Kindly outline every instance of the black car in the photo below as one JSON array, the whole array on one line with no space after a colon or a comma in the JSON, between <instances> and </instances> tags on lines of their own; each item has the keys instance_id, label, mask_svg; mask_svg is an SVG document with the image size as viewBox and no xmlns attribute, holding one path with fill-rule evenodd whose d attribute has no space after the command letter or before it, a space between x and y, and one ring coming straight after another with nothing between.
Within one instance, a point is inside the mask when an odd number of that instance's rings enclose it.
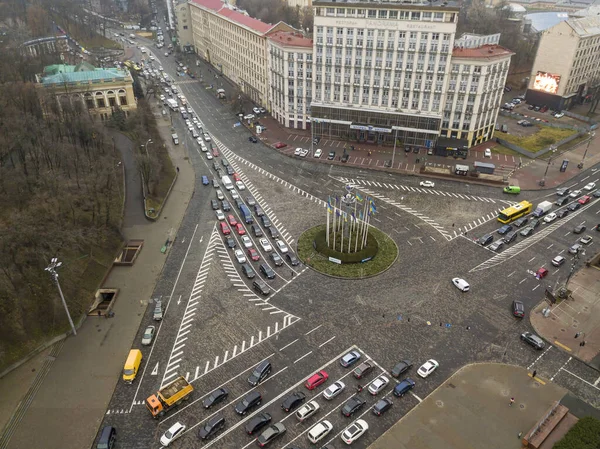
<instances>
[{"instance_id":1,"label":"black car","mask_svg":"<svg viewBox=\"0 0 600 449\"><path fill-rule=\"evenodd\" d=\"M235 409L236 413L242 415L246 415L252 408L260 405L262 401L262 396L260 392L256 391L252 391L244 397L241 401L236 404Z\"/></svg>"},{"instance_id":2,"label":"black car","mask_svg":"<svg viewBox=\"0 0 600 449\"><path fill-rule=\"evenodd\" d=\"M275 239L279 237L279 233L277 229L273 226L272 226L267 229L269 229L269 233L271 238Z\"/></svg>"},{"instance_id":3,"label":"black car","mask_svg":"<svg viewBox=\"0 0 600 449\"><path fill-rule=\"evenodd\" d=\"M223 166L225 167L229 166L229 163L227 159L223 158L221 161Z\"/></svg>"},{"instance_id":4,"label":"black car","mask_svg":"<svg viewBox=\"0 0 600 449\"><path fill-rule=\"evenodd\" d=\"M558 197L554 204L560 207L567 203L569 201L569 197L567 196Z\"/></svg>"},{"instance_id":5,"label":"black car","mask_svg":"<svg viewBox=\"0 0 600 449\"><path fill-rule=\"evenodd\" d=\"M328 154L328 155L327 159L330 160L334 160L336 153L335 151L330 151Z\"/></svg>"},{"instance_id":6,"label":"black car","mask_svg":"<svg viewBox=\"0 0 600 449\"><path fill-rule=\"evenodd\" d=\"M568 215L570 211L567 209L562 209L556 212L558 218L563 218Z\"/></svg>"},{"instance_id":7,"label":"black car","mask_svg":"<svg viewBox=\"0 0 600 449\"><path fill-rule=\"evenodd\" d=\"M502 235L506 234L512 230L512 226L510 225L503 225L502 227L497 230L498 234Z\"/></svg>"},{"instance_id":8,"label":"black car","mask_svg":"<svg viewBox=\"0 0 600 449\"><path fill-rule=\"evenodd\" d=\"M208 439L212 437L220 430L224 427L225 421L224 417L220 415L217 415L210 419L209 419L207 423L199 430L198 435L200 439Z\"/></svg>"},{"instance_id":9,"label":"black car","mask_svg":"<svg viewBox=\"0 0 600 449\"><path fill-rule=\"evenodd\" d=\"M246 199L247 204L251 207L256 205L256 200L251 196L247 196Z\"/></svg>"},{"instance_id":10,"label":"black car","mask_svg":"<svg viewBox=\"0 0 600 449\"><path fill-rule=\"evenodd\" d=\"M266 445L278 437L282 435L287 431L283 423L279 422L268 427L257 439L258 445L262 447Z\"/></svg>"},{"instance_id":11,"label":"black car","mask_svg":"<svg viewBox=\"0 0 600 449\"><path fill-rule=\"evenodd\" d=\"M225 212L227 212L231 210L231 206L229 202L226 200L221 201L222 209Z\"/></svg>"},{"instance_id":12,"label":"black car","mask_svg":"<svg viewBox=\"0 0 600 449\"><path fill-rule=\"evenodd\" d=\"M271 252L269 257L270 257L275 266L279 266L283 265L284 261L283 260L279 254L275 252Z\"/></svg>"},{"instance_id":13,"label":"black car","mask_svg":"<svg viewBox=\"0 0 600 449\"><path fill-rule=\"evenodd\" d=\"M519 318L523 318L525 315L525 308L523 302L517 300L513 300L512 307L512 311L514 316Z\"/></svg>"},{"instance_id":14,"label":"black car","mask_svg":"<svg viewBox=\"0 0 600 449\"><path fill-rule=\"evenodd\" d=\"M478 239L478 243L482 245L483 246L485 246L489 244L493 241L493 237L491 234L487 234Z\"/></svg>"},{"instance_id":15,"label":"black car","mask_svg":"<svg viewBox=\"0 0 600 449\"><path fill-rule=\"evenodd\" d=\"M579 202L575 201L567 206L567 209L570 211L574 211L580 208L581 206L581 204Z\"/></svg>"},{"instance_id":16,"label":"black car","mask_svg":"<svg viewBox=\"0 0 600 449\"><path fill-rule=\"evenodd\" d=\"M528 223L528 217L521 217L513 223L513 227L514 226L518 228Z\"/></svg>"},{"instance_id":17,"label":"black car","mask_svg":"<svg viewBox=\"0 0 600 449\"><path fill-rule=\"evenodd\" d=\"M203 406L207 409L214 405L219 403L228 398L228 393L229 393L227 389L223 388L219 388L211 393L203 402Z\"/></svg>"},{"instance_id":18,"label":"black car","mask_svg":"<svg viewBox=\"0 0 600 449\"><path fill-rule=\"evenodd\" d=\"M243 199L239 198L235 200L236 206L239 210L241 205L244 205Z\"/></svg>"},{"instance_id":19,"label":"black car","mask_svg":"<svg viewBox=\"0 0 600 449\"><path fill-rule=\"evenodd\" d=\"M215 210L219 209L219 204L217 200L215 199L211 199L211 206L213 210Z\"/></svg>"},{"instance_id":20,"label":"black car","mask_svg":"<svg viewBox=\"0 0 600 449\"><path fill-rule=\"evenodd\" d=\"M600 196L600 189L597 190L592 193L592 196L595 198L599 198Z\"/></svg>"},{"instance_id":21,"label":"black car","mask_svg":"<svg viewBox=\"0 0 600 449\"><path fill-rule=\"evenodd\" d=\"M366 401L357 396L354 396L348 400L344 405L341 412L344 416L349 417L351 416L359 410L365 405Z\"/></svg>"},{"instance_id":22,"label":"black car","mask_svg":"<svg viewBox=\"0 0 600 449\"><path fill-rule=\"evenodd\" d=\"M271 372L272 366L269 360L265 360L259 364L255 369L248 379L249 384L254 387L263 381Z\"/></svg>"},{"instance_id":23,"label":"black car","mask_svg":"<svg viewBox=\"0 0 600 449\"><path fill-rule=\"evenodd\" d=\"M262 216L261 218L263 226L266 228L271 227L271 223L269 218L266 216Z\"/></svg>"},{"instance_id":24,"label":"black car","mask_svg":"<svg viewBox=\"0 0 600 449\"><path fill-rule=\"evenodd\" d=\"M383 414L392 407L393 403L390 399L387 398L383 398L378 401L374 406L372 410L372 411L375 415L380 416Z\"/></svg>"},{"instance_id":25,"label":"black car","mask_svg":"<svg viewBox=\"0 0 600 449\"><path fill-rule=\"evenodd\" d=\"M249 141L253 143L257 143L258 140L257 139L255 136L250 136L248 139Z\"/></svg>"},{"instance_id":26,"label":"black car","mask_svg":"<svg viewBox=\"0 0 600 449\"><path fill-rule=\"evenodd\" d=\"M527 237L533 234L534 232L534 230L531 226L527 226L527 227L520 231L520 235L524 237Z\"/></svg>"},{"instance_id":27,"label":"black car","mask_svg":"<svg viewBox=\"0 0 600 449\"><path fill-rule=\"evenodd\" d=\"M220 167L217 161L214 161L213 164L213 168L218 171L220 168Z\"/></svg>"},{"instance_id":28,"label":"black car","mask_svg":"<svg viewBox=\"0 0 600 449\"><path fill-rule=\"evenodd\" d=\"M569 188L561 188L557 190L556 193L559 196L566 196L571 193Z\"/></svg>"},{"instance_id":29,"label":"black car","mask_svg":"<svg viewBox=\"0 0 600 449\"><path fill-rule=\"evenodd\" d=\"M512 231L505 235L505 236L503 239L504 243L508 244L514 241L517 237L517 231Z\"/></svg>"},{"instance_id":30,"label":"black car","mask_svg":"<svg viewBox=\"0 0 600 449\"><path fill-rule=\"evenodd\" d=\"M271 422L272 418L269 413L260 413L254 417L246 424L245 429L248 434L251 435L257 432L265 426Z\"/></svg>"},{"instance_id":31,"label":"black car","mask_svg":"<svg viewBox=\"0 0 600 449\"><path fill-rule=\"evenodd\" d=\"M274 271L266 264L263 263L259 265L259 268L262 274L268 279L274 279L276 275Z\"/></svg>"},{"instance_id":32,"label":"black car","mask_svg":"<svg viewBox=\"0 0 600 449\"><path fill-rule=\"evenodd\" d=\"M281 405L282 409L288 412L296 408L305 400L306 396L303 392L294 392L285 398Z\"/></svg>"},{"instance_id":33,"label":"black car","mask_svg":"<svg viewBox=\"0 0 600 449\"><path fill-rule=\"evenodd\" d=\"M256 291L265 296L269 295L270 293L270 289L268 285L261 279L256 279L253 283L253 287Z\"/></svg>"},{"instance_id":34,"label":"black car","mask_svg":"<svg viewBox=\"0 0 600 449\"><path fill-rule=\"evenodd\" d=\"M348 161L349 157L349 155L348 154L344 154L341 159L341 162L346 163Z\"/></svg>"},{"instance_id":35,"label":"black car","mask_svg":"<svg viewBox=\"0 0 600 449\"><path fill-rule=\"evenodd\" d=\"M251 227L255 237L261 237L263 236L263 232L261 228L256 224L255 224L251 226Z\"/></svg>"},{"instance_id":36,"label":"black car","mask_svg":"<svg viewBox=\"0 0 600 449\"><path fill-rule=\"evenodd\" d=\"M396 378L400 377L400 376L411 368L412 368L413 364L409 361L407 360L403 360L395 365L392 369L391 371L391 375Z\"/></svg>"},{"instance_id":37,"label":"black car","mask_svg":"<svg viewBox=\"0 0 600 449\"><path fill-rule=\"evenodd\" d=\"M232 249L236 247L236 242L234 238L230 236L229 235L226 239L226 243L228 248Z\"/></svg>"},{"instance_id":38,"label":"black car","mask_svg":"<svg viewBox=\"0 0 600 449\"><path fill-rule=\"evenodd\" d=\"M255 277L255 273L251 265L247 263L243 263L241 267L241 270L245 276L249 279L253 279Z\"/></svg>"},{"instance_id":39,"label":"black car","mask_svg":"<svg viewBox=\"0 0 600 449\"><path fill-rule=\"evenodd\" d=\"M256 216L259 217L264 216L264 212L262 208L260 206L256 205L255 204L255 208L254 206Z\"/></svg>"},{"instance_id":40,"label":"black car","mask_svg":"<svg viewBox=\"0 0 600 449\"><path fill-rule=\"evenodd\" d=\"M584 225L579 225L575 227L573 231L574 234L579 234L585 231L586 230L586 226Z\"/></svg>"},{"instance_id":41,"label":"black car","mask_svg":"<svg viewBox=\"0 0 600 449\"><path fill-rule=\"evenodd\" d=\"M288 261L288 262L290 265L295 266L299 265L300 262L294 254L288 252L285 256Z\"/></svg>"},{"instance_id":42,"label":"black car","mask_svg":"<svg viewBox=\"0 0 600 449\"><path fill-rule=\"evenodd\" d=\"M538 227L540 225L541 221L540 219L533 219L528 225L534 229Z\"/></svg>"}]
</instances>

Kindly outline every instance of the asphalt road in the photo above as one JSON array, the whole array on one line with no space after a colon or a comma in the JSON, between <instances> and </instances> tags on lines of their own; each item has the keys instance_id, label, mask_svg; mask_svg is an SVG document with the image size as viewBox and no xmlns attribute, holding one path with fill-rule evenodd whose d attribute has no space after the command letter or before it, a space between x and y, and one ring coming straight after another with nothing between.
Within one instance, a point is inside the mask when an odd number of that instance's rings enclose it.
<instances>
[{"instance_id":1,"label":"asphalt road","mask_svg":"<svg viewBox=\"0 0 600 449\"><path fill-rule=\"evenodd\" d=\"M550 345L541 352L523 344L518 335L531 328L527 320L514 320L510 311L513 299L523 300L528 310L541 300L545 286L567 278L570 263L551 269L550 259L568 248L578 237L570 233L575 224L588 223L588 230L600 220L599 199L553 223L541 225L531 237L519 238L497 254L472 240L498 228L497 212L513 202L497 188L438 180L432 188L419 187L419 177L393 175L290 158L262 145L249 142L247 129L233 126L237 120L228 107L196 81L175 76L173 57L153 51L163 67L176 82L221 155L210 161L187 130L179 114L173 113L173 122L182 144L188 146L197 175L196 192L183 221L154 294L166 307L162 322L152 322L152 303L133 346L143 350L142 370L132 385L119 384L111 401L103 424L114 424L119 431L118 447L137 448L159 447L159 437L176 421L186 424L187 431L172 447L246 448L254 444L254 438L244 433L244 425L257 412L267 412L287 427L287 433L269 446L274 448L311 447L306 434L319 420L328 419L334 428L320 443L343 447L339 434L358 416L366 420L371 428L352 446L364 449L461 366L476 361L504 362L537 370L538 377L559 383L598 408L598 373ZM301 266L274 266L248 226L244 226L254 248L278 275L268 283L272 291L268 297L259 296L243 273L231 250L226 247L209 200L217 198L213 185L202 186L201 176L218 177L212 162L221 163L225 157L245 184L240 197L252 195L281 234L291 253L302 230L326 220L325 203L329 195L342 195L347 184L374 198L378 211L372 223L390 235L400 248L399 259L390 270L374 278L352 281L328 278ZM395 379L375 398L365 391L359 394L367 403L351 420L339 412L345 401L355 395L358 382L366 384L404 358L416 364L409 374L416 382L416 388L403 398L394 398L394 407L380 418L369 411L380 396L390 395ZM188 378L196 390L192 400L160 420L153 420L144 404L145 398L180 374ZM319 412L302 424L279 407L286 394L301 390L322 406ZM354 380L351 370L340 366L338 358L352 348L374 364L374 370L364 380ZM263 403L246 417L237 416L232 407L253 388L262 392ZM196 434L209 418L222 413L226 421L225 429L209 442L201 442ZM269 358L274 370L264 383L254 388L245 381L255 365ZM227 401L205 411L201 401L219 386L230 390ZM329 372L328 383L310 392L301 384L320 368ZM321 397L325 387L337 379L347 384L346 390L330 402ZM416 367L433 357L441 366L425 380L416 376ZM143 347L139 344L145 325L156 324L158 332L152 346ZM524 192L517 198L535 203L554 196L554 191ZM568 184L578 188L598 177L590 169ZM463 277L472 285L469 293L460 292L449 282L455 276ZM223 190L237 222L243 221L230 193ZM551 270L548 277L539 282L532 274L543 265ZM237 232L231 232L238 248L245 246ZM258 271L258 261L251 264Z\"/></svg>"}]
</instances>

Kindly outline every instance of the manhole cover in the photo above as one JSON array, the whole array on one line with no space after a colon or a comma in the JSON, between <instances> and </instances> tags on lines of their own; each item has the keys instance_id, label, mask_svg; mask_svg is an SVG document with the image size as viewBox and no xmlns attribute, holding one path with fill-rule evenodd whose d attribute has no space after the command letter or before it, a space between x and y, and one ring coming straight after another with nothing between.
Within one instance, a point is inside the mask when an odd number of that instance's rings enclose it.
<instances>
[{"instance_id":1,"label":"manhole cover","mask_svg":"<svg viewBox=\"0 0 600 449\"><path fill-rule=\"evenodd\" d=\"M444 404L443 401L439 400L437 400L436 403L437 406L441 408L445 405Z\"/></svg>"},{"instance_id":2,"label":"manhole cover","mask_svg":"<svg viewBox=\"0 0 600 449\"><path fill-rule=\"evenodd\" d=\"M534 382L534 387L538 388L538 386L539 388L541 384L537 381Z\"/></svg>"},{"instance_id":3,"label":"manhole cover","mask_svg":"<svg viewBox=\"0 0 600 449\"><path fill-rule=\"evenodd\" d=\"M522 409L526 408L525 407L525 405L523 404L519 404L519 408Z\"/></svg>"}]
</instances>

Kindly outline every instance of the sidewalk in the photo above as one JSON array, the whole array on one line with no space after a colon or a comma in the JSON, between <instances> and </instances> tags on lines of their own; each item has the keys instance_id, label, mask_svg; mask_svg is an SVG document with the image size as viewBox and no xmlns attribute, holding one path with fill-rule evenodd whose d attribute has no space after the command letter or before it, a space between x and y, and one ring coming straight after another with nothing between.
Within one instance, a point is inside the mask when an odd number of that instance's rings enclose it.
<instances>
[{"instance_id":1,"label":"sidewalk","mask_svg":"<svg viewBox=\"0 0 600 449\"><path fill-rule=\"evenodd\" d=\"M525 369L517 366L489 363L464 366L419 404L412 409L383 435L370 445L368 449L414 449L418 448L441 449L476 449L487 448L520 449L522 445L519 433L525 434L531 429L555 401L560 400L568 391L551 382L542 383L533 381ZM416 401L408 395L404 399L392 398L395 402ZM421 395L418 382L413 391L417 396ZM515 398L514 406L509 406L511 396Z\"/></svg>"},{"instance_id":2,"label":"sidewalk","mask_svg":"<svg viewBox=\"0 0 600 449\"><path fill-rule=\"evenodd\" d=\"M548 341L596 369L600 371L600 295L600 268L583 266L569 281L569 288L572 292L572 298L550 307L551 313L546 319L541 312L550 305L544 300L530 312L530 320L535 332ZM581 342L585 342L585 346L580 346Z\"/></svg>"},{"instance_id":3,"label":"sidewalk","mask_svg":"<svg viewBox=\"0 0 600 449\"><path fill-rule=\"evenodd\" d=\"M122 230L125 239L142 239L146 242L134 265L130 267L114 267L104 285L120 289L114 308L115 317L111 319L87 317L76 336L70 336L64 342L61 350L51 358L47 350L0 380L0 389L11 392L3 402L3 410L14 412L21 401L21 406L18 411L22 416L5 428L9 413L0 414L3 436L0 446L15 449L79 449L89 447L96 435L122 369L123 362L135 336L166 259L160 250L168 235L177 230L193 193L195 178L194 169L188 161L185 147L181 145L174 147L166 140L173 163L180 168L177 184L166 203L160 220L151 222L141 217L127 217ZM132 159L121 141L117 142L128 177L138 172L135 166L127 166ZM33 377L30 369L39 367L49 361L53 362L45 375ZM130 200L139 193L126 196L125 210L142 210L138 204L130 204Z\"/></svg>"}]
</instances>

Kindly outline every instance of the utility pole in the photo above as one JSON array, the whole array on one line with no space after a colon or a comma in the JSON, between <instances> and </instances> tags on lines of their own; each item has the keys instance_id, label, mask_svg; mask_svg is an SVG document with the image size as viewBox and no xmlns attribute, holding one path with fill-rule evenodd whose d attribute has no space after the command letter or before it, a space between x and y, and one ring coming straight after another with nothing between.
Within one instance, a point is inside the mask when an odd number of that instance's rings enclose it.
<instances>
[{"instance_id":1,"label":"utility pole","mask_svg":"<svg viewBox=\"0 0 600 449\"><path fill-rule=\"evenodd\" d=\"M581 166L583 166L585 160L590 144L592 140L595 136L595 132L590 132L590 137L587 144L583 157L581 161Z\"/></svg>"},{"instance_id":2,"label":"utility pole","mask_svg":"<svg viewBox=\"0 0 600 449\"><path fill-rule=\"evenodd\" d=\"M75 327L70 315L63 293L60 284L58 280L58 274L55 269L59 268L62 264L62 262L58 262L58 260L55 256L51 261L48 267L45 268L45 271L49 272L52 279L56 285L58 290L69 321L71 327L74 335L77 335Z\"/></svg>"},{"instance_id":3,"label":"utility pole","mask_svg":"<svg viewBox=\"0 0 600 449\"><path fill-rule=\"evenodd\" d=\"M393 168L394 164L395 154L397 142L397 138L398 130L396 129L395 133L393 151L392 160L391 164L391 168Z\"/></svg>"}]
</instances>

